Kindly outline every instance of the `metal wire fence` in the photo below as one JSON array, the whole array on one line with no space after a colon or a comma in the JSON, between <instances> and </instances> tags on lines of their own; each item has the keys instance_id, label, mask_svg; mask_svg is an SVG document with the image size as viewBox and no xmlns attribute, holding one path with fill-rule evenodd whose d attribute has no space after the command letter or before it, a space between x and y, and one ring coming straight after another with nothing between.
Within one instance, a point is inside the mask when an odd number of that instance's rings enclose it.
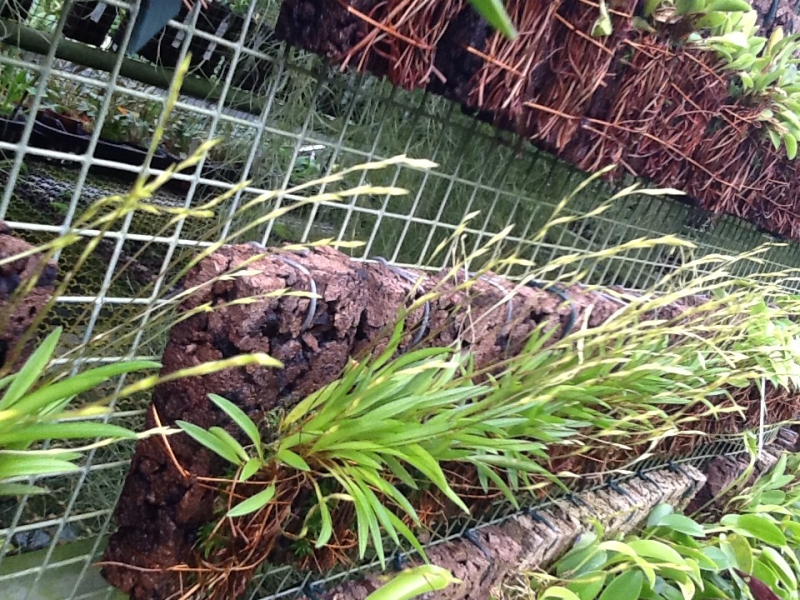
<instances>
[{"instance_id":1,"label":"metal wire fence","mask_svg":"<svg viewBox=\"0 0 800 600\"><path fill-rule=\"evenodd\" d=\"M153 332L152 311L165 291L165 274L184 254L227 237L238 226L229 216L257 193L282 188L353 165L403 154L435 161L439 168L424 173L402 166L364 173L354 184L395 185L411 191L407 196L358 195L343 202L322 202L284 216L239 240L272 244L330 238L338 241L363 240L364 246L349 251L359 260L382 256L395 264L433 268L443 266L432 250L471 213L480 210L467 229L476 248L509 225L516 225L508 240L519 245L520 254L540 265L567 254L588 255L581 266L590 282L644 288L688 258L666 247L638 249L598 263L588 254L639 238L673 233L696 243L695 256L746 251L771 240L752 226L731 218L714 219L685 203L666 197L636 195L617 201L602 215L551 229L541 242L530 241L561 199L585 179L585 175L460 112L459 108L429 94L404 92L373 78L332 70L319 59L276 42L271 33L280 3L275 0L230 3L239 16L210 22L198 8L183 15L133 57L126 54L141 3L17 0L0 4L0 126L1 177L0 216L20 236L35 243L70 230L81 210L97 198L124 192L142 168L142 154L163 108L173 68L191 51L195 60L150 171L155 175L174 157L187 156L206 140L222 140L192 171L176 174L173 186L161 191L153 201L189 208L246 180L251 180L220 207L218 220L167 226L158 220L132 215L112 231L77 230L86 240L102 236L102 244L59 299L52 320L68 327L68 343L83 344L127 319L135 319L138 334L123 344L107 344L81 356L74 366L126 357L159 358L166 336ZM113 598L94 566L111 526L111 514L127 468L132 447L121 445L89 452L78 473L47 479L53 494L0 501L0 599ZM290 597L301 589L309 575L281 567L264 573L249 598ZM797 244L772 247L759 263L742 264L740 275L783 270L800 265ZM597 206L614 192L598 180L577 195L564 212L579 215ZM146 397L115 406L114 421L130 425L141 423ZM435 543L458 535L471 524L459 521L433 537ZM499 507L484 523L503 517L509 508ZM59 260L68 264L75 257L65 250ZM85 16L75 30L76 11ZM786 285L800 290L787 276Z\"/></svg>"}]
</instances>

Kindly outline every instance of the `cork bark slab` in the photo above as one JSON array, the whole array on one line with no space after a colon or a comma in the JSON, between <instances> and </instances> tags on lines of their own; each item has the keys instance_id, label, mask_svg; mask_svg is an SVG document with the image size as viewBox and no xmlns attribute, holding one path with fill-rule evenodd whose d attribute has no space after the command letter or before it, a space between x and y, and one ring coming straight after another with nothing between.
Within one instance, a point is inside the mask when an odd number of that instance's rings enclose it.
<instances>
[{"instance_id":1,"label":"cork bark slab","mask_svg":"<svg viewBox=\"0 0 800 600\"><path fill-rule=\"evenodd\" d=\"M221 413L206 399L209 392L224 395L254 417L279 405L288 406L336 379L350 357L368 350L381 351L381 340L396 321L399 310L406 305L413 284L383 265L356 263L334 249L322 248L303 256L294 254L270 254L247 265L248 275L221 278L262 252L250 245L227 247L205 259L188 274L183 287L197 290L181 305L183 313L207 304L215 310L195 314L173 327L162 361L164 373L247 352L265 352L284 362L284 370L249 367L162 384L154 394L147 425L155 425L154 409L165 425L181 418L205 427L224 424ZM212 518L213 493L193 480L183 480L166 453L161 439L142 440L137 447L115 515L119 529L111 538L104 560L156 570L190 562L197 529ZM535 288L522 288L514 298L512 319L501 302L506 292L482 280L468 291L455 291L435 275L424 279L425 290L441 287L440 297L430 303L430 313L422 346L444 346L460 338L480 367L520 350L533 328L545 321L563 331L573 311L558 295ZM135 598L164 598L176 587L175 574L108 566L103 572L109 581ZM171 445L182 466L196 476L217 475L221 466L213 456L183 435L171 437ZM612 299L575 288L567 291L579 323L590 306L589 328L601 324L619 307ZM299 297L264 298L265 294L287 288L309 292L309 278L284 259L302 264L313 276L319 296L309 329L303 330L312 301ZM405 346L417 335L425 311L421 308L407 316ZM260 297L253 303L230 305L230 301Z\"/></svg>"},{"instance_id":2,"label":"cork bark slab","mask_svg":"<svg viewBox=\"0 0 800 600\"><path fill-rule=\"evenodd\" d=\"M641 526L656 505L663 502L680 508L685 506L693 491L705 484L705 477L693 467L685 467L682 473L665 470L650 473L651 481L634 479L620 485L622 491L602 490L579 494L574 502L559 500L551 507L538 513L536 520L523 514L513 516L499 524L480 529L475 535L483 549L463 539L434 546L427 555L431 563L450 570L462 583L420 597L429 600L485 600L509 575L547 569L570 549L582 533L591 530L593 521L601 523L609 536L627 533ZM321 595L318 600L363 600L382 583L382 574L374 574L357 581L346 582Z\"/></svg>"},{"instance_id":3,"label":"cork bark slab","mask_svg":"<svg viewBox=\"0 0 800 600\"><path fill-rule=\"evenodd\" d=\"M21 365L32 350L32 339L20 346L20 342L41 310L52 297L57 275L57 267L54 261L44 262L44 257L34 254L13 260L0 266L0 369L7 366L12 368ZM26 242L12 235L11 230L0 220L0 260L22 255L31 250L32 246ZM25 283L36 277L35 286L25 296L20 295Z\"/></svg>"},{"instance_id":4,"label":"cork bark slab","mask_svg":"<svg viewBox=\"0 0 800 600\"><path fill-rule=\"evenodd\" d=\"M748 460L717 457L707 466L704 473L692 466L684 466L679 470L664 469L648 473L647 478L632 478L618 487L622 492L606 488L584 492L571 500L563 498L555 501L551 507L537 512L537 520L525 515L516 515L495 526L486 527L477 534L480 541L490 553L497 552L497 559L490 561L482 551L464 539L434 547L429 556L432 563L448 569L465 584L425 595L427 600L483 599L491 597L494 588L511 575L548 569L572 547L582 533L591 529L591 523L601 523L608 537L629 534L642 527L654 507L662 503L672 505L677 512L685 511L689 515L740 475L747 466ZM381 586L383 574L372 574L360 580L342 583L319 597L318 600L362 600ZM785 427L773 443L766 446L756 465L750 485L776 463L782 453L795 451L799 435ZM715 498L721 503L728 496ZM736 465L736 470L721 465Z\"/></svg>"},{"instance_id":5,"label":"cork bark slab","mask_svg":"<svg viewBox=\"0 0 800 600\"><path fill-rule=\"evenodd\" d=\"M749 455L744 454L736 456L718 456L710 460L705 469L707 482L697 493L688 507L688 511L692 513L701 510L719 514L724 508L727 502L738 493L741 488L730 489L731 485L744 474L750 463ZM800 436L789 428L782 428L774 442L764 447L761 455L757 458L753 467L753 472L747 480L739 483L746 488L753 484L773 466L777 463L783 453L797 451L798 440Z\"/></svg>"},{"instance_id":6,"label":"cork bark slab","mask_svg":"<svg viewBox=\"0 0 800 600\"><path fill-rule=\"evenodd\" d=\"M156 425L156 413L165 426L182 419L206 428L220 424L235 435L239 434L207 398L211 392L228 398L257 420L265 410L289 406L338 378L349 357L381 351L400 311L408 302L413 286L402 274L381 264L357 263L334 249L320 248L306 254L268 253L249 245L226 247L200 262L186 277L183 288L194 290L180 308L187 317L173 327L162 361L164 374L248 352L264 352L282 361L285 368L241 367L210 375L164 383L155 390L148 416L148 426ZM104 557L106 579L136 600L166 598L178 587L179 579L169 568L191 563L198 529L213 518L213 491L196 483L196 476L220 476L223 466L217 458L183 434L169 439L176 458L193 477L184 479L168 455L160 438L139 441L115 514L118 530L112 537ZM562 334L570 322L591 328L603 324L620 306L611 296L575 286L566 290L568 304L556 293L526 286L515 292L510 313L504 299L513 289L511 282L478 280L468 291L457 289L441 275L423 275L422 287L440 292L430 303L427 321L422 306L405 317L403 349L420 336L420 346L446 346L457 340L472 354L479 369L519 352L533 330L542 323ZM283 289L309 291L311 287L306 271L313 277L319 297L314 304L308 297L267 295ZM660 319L680 315L685 306L677 304L660 312Z\"/></svg>"}]
</instances>

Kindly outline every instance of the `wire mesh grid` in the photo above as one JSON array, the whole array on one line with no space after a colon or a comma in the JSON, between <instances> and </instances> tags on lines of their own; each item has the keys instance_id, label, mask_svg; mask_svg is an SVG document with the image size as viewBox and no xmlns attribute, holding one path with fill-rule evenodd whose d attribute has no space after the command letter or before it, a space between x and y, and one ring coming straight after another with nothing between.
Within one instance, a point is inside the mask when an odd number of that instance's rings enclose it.
<instances>
[{"instance_id":1,"label":"wire mesh grid","mask_svg":"<svg viewBox=\"0 0 800 600\"><path fill-rule=\"evenodd\" d=\"M424 173L401 165L364 173L351 184L393 185L410 190L408 196L357 195L344 202L321 202L286 215L236 240L271 244L329 238L339 241L363 240L364 246L349 251L355 259L385 258L394 264L436 269L444 258L432 258L434 247L454 232L466 214L480 211L467 228L474 249L511 224L516 225L507 242L518 244L521 255L541 265L568 253L587 256L579 265L591 283L644 289L688 258L667 247L642 248L598 262L589 254L639 238L673 233L696 243L695 256L746 251L771 239L751 226L733 218L713 219L688 204L665 197L635 195L617 201L602 215L551 229L541 242L530 241L562 198L586 178L547 154L517 144L515 139L461 113L457 107L430 94L405 92L373 78L335 71L314 56L282 46L271 34L280 3L276 0L231 3L238 16L211 22L201 10L184 11L134 57L125 55L142 4L117 1L94 3L53 0L15 0L0 7L0 83L2 107L0 216L19 236L36 243L69 230L84 207L100 197L123 193L142 168L140 158L163 108L173 66L192 50L193 63L156 158L190 155L205 140L223 140L191 171L182 173L152 201L178 207L191 207L246 180L252 181L222 205L214 222L182 221L172 227L143 215L130 215L111 231L77 230L84 239L102 237L102 243L59 300L50 321L67 326L67 344L82 345L129 319L136 325L134 336L79 355L72 368L126 357L159 358L166 338L153 319L171 269L198 248L229 237L241 224L231 217L248 199L269 189L280 189L357 164L402 154L436 161L438 168ZM114 592L104 585L92 564L101 553L132 448L123 444L89 452L77 473L47 479L52 495L0 502L0 587L9 598L111 598ZM292 596L301 589L308 575L281 567L264 573L249 598ZM740 275L791 269L800 263L797 244L772 247L759 263L742 264ZM71 20L77 11L98 16L85 7L114 9L107 30L86 45ZM607 199L614 191L598 180L584 189L564 210L579 215ZM113 422L139 426L147 397L116 404ZM434 544L460 535L471 523L459 520L434 536ZM67 249L59 258L66 265L76 257ZM500 505L485 523L506 515ZM154 159L149 172L162 172ZM785 285L800 290L789 276ZM296 199L284 194L278 204Z\"/></svg>"}]
</instances>

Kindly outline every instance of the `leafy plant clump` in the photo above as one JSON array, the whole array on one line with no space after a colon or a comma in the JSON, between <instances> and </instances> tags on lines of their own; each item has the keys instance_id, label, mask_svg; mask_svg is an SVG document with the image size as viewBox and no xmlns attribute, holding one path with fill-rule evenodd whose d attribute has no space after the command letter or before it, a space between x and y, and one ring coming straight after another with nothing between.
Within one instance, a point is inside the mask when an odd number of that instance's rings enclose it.
<instances>
[{"instance_id":1,"label":"leafy plant clump","mask_svg":"<svg viewBox=\"0 0 800 600\"><path fill-rule=\"evenodd\" d=\"M800 52L800 33L785 35L780 27L776 28L769 37L759 36L758 14L746 0L648 0L644 3L643 18L635 17L633 22L638 28L652 32L665 31L679 43L713 52L724 61L724 68L733 73L732 96L749 99L756 108L761 108L754 119L764 122L766 131L777 151L783 144L790 159L796 158L800 136L800 80L797 69L798 56ZM593 33L599 36L611 35L612 25L605 1L601 1L599 17Z\"/></svg>"},{"instance_id":2,"label":"leafy plant clump","mask_svg":"<svg viewBox=\"0 0 800 600\"><path fill-rule=\"evenodd\" d=\"M732 390L751 386L763 379L778 387L797 390L797 328L789 318L797 301L773 288L733 281L725 275L727 267L678 291L626 297L620 310L603 324L591 329L582 327L559 341L545 325L534 331L523 351L489 370L477 370L469 353L459 346L421 349L398 355L403 318L380 355L353 360L340 379L310 396L288 412L273 415L273 426L253 421L231 402L214 394L209 399L230 418L231 427L205 430L185 421L176 424L202 445L226 460L236 473L228 479L208 479L220 491L219 519L199 544L204 558L198 570L201 584L222 590L241 589L242 581L223 584L223 580L247 575L239 562L243 555L268 557L287 540L316 551L332 550L342 561L351 549L363 558L371 548L382 562L388 547L412 547L425 556L418 536L432 521L419 509L430 496L449 506L449 516L481 508L468 498L478 489L485 498L497 494L515 505L547 487L565 488L581 471L554 470L550 461L553 448L565 449L580 464L616 454L626 460L618 466L626 470L650 455L666 440L689 429L692 435L726 415L744 413L732 400ZM702 289L713 293L670 319L659 315L674 302L694 297Z\"/></svg>"},{"instance_id":3,"label":"leafy plant clump","mask_svg":"<svg viewBox=\"0 0 800 600\"><path fill-rule=\"evenodd\" d=\"M108 408L100 403L90 403L77 408L70 408L75 398L96 388L110 379L122 375L161 367L158 363L147 361L124 361L88 370L75 375L65 374L58 378L47 380L46 371L61 336L60 328L49 334L18 372L0 379L0 390L5 390L0 401L0 495L19 495L46 492L46 488L12 481L20 478L39 477L78 470L75 460L80 458L82 450L120 439L137 438L136 434L125 428L111 424L89 420L108 414ZM81 448L31 448L36 444L49 440L95 440L99 438L106 439Z\"/></svg>"},{"instance_id":4,"label":"leafy plant clump","mask_svg":"<svg viewBox=\"0 0 800 600\"><path fill-rule=\"evenodd\" d=\"M568 600L611 600L616 598L658 600L681 600L723 598L762 600L789 600L797 597L800 578L800 508L798 504L800 485L796 474L800 457L783 455L776 466L749 491L732 499L728 507L732 511L716 522L704 525L690 517L674 513L670 506L660 504L652 513L644 531L623 539L602 540L602 530L583 536L570 552L559 560L549 574L532 575L531 584L508 590L508 598L526 597Z\"/></svg>"}]
</instances>

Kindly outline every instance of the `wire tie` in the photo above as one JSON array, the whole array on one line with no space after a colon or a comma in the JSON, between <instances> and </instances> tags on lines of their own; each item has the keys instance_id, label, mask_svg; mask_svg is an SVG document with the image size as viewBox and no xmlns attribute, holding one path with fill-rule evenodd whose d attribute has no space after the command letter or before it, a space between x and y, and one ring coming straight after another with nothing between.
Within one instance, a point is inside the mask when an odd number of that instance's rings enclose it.
<instances>
[{"instance_id":1,"label":"wire tie","mask_svg":"<svg viewBox=\"0 0 800 600\"><path fill-rule=\"evenodd\" d=\"M778 7L780 3L779 0L772 0L770 8L763 21L763 26L768 29L773 23L776 16ZM797 7L795 4L795 10Z\"/></svg>"},{"instance_id":2,"label":"wire tie","mask_svg":"<svg viewBox=\"0 0 800 600\"><path fill-rule=\"evenodd\" d=\"M691 483L688 489L681 495L681 499L685 499L689 497L695 493L697 486L697 481L692 477L679 465L672 461L667 464L668 469L674 473L679 474L689 480Z\"/></svg>"},{"instance_id":3,"label":"wire tie","mask_svg":"<svg viewBox=\"0 0 800 600\"><path fill-rule=\"evenodd\" d=\"M672 472L678 474L682 475L688 479L692 479L684 469L673 461L669 461L667 464L668 469Z\"/></svg>"},{"instance_id":4,"label":"wire tie","mask_svg":"<svg viewBox=\"0 0 800 600\"><path fill-rule=\"evenodd\" d=\"M469 529L465 532L463 537L480 550L490 563L494 564L494 559L492 555L489 551L483 544L477 536L474 529Z\"/></svg>"},{"instance_id":5,"label":"wire tie","mask_svg":"<svg viewBox=\"0 0 800 600\"><path fill-rule=\"evenodd\" d=\"M694 496L697 489L698 482L694 479L690 477L690 485L688 489L681 495L681 499L684 500L690 498Z\"/></svg>"},{"instance_id":6,"label":"wire tie","mask_svg":"<svg viewBox=\"0 0 800 600\"><path fill-rule=\"evenodd\" d=\"M549 520L542 516L537 510L532 508L528 508L526 512L529 517L536 522L544 525L553 531L553 532L558 533L558 531Z\"/></svg>"},{"instance_id":7,"label":"wire tie","mask_svg":"<svg viewBox=\"0 0 800 600\"><path fill-rule=\"evenodd\" d=\"M572 503L574 506L586 508L591 515L596 516L598 515L591 505L579 496L573 493L569 493L566 497L568 501Z\"/></svg>"},{"instance_id":8,"label":"wire tie","mask_svg":"<svg viewBox=\"0 0 800 600\"><path fill-rule=\"evenodd\" d=\"M375 260L396 274L416 286L423 295L426 293L424 287L418 283L419 279L407 271L390 264L384 257L375 257ZM428 329L430 316L430 301L426 300L423 309L423 317L418 330L408 347L403 352L407 351L414 347L422 340Z\"/></svg>"},{"instance_id":9,"label":"wire tie","mask_svg":"<svg viewBox=\"0 0 800 600\"><path fill-rule=\"evenodd\" d=\"M417 284L419 279L404 269L391 264L383 257L377 256L375 260L393 272L397 274L406 280L413 284ZM423 289L421 285L419 289Z\"/></svg>"},{"instance_id":10,"label":"wire tie","mask_svg":"<svg viewBox=\"0 0 800 600\"><path fill-rule=\"evenodd\" d=\"M508 301L505 322L498 337L505 336L507 337L503 346L503 353L507 350L510 343L510 339L506 334L506 329L510 323L513 317L513 296L511 296ZM478 280L482 281L491 285L505 295L509 292L497 279L485 274L478 276ZM476 273L471 273L464 267L464 272L467 279L474 277Z\"/></svg>"},{"instance_id":11,"label":"wire tie","mask_svg":"<svg viewBox=\"0 0 800 600\"><path fill-rule=\"evenodd\" d=\"M589 507L588 503L581 498L575 494L570 492L566 494L566 500L576 507Z\"/></svg>"},{"instance_id":12,"label":"wire tie","mask_svg":"<svg viewBox=\"0 0 800 600\"><path fill-rule=\"evenodd\" d=\"M627 306L630 304L622 299L601 291L595 291L594 293L602 298L622 306Z\"/></svg>"},{"instance_id":13,"label":"wire tie","mask_svg":"<svg viewBox=\"0 0 800 600\"><path fill-rule=\"evenodd\" d=\"M632 495L626 490L620 486L614 481L610 481L606 484L608 488L618 494L622 495L626 497L632 501L636 501L635 500Z\"/></svg>"},{"instance_id":14,"label":"wire tie","mask_svg":"<svg viewBox=\"0 0 800 600\"><path fill-rule=\"evenodd\" d=\"M636 475L638 478L652 485L657 486L658 484L644 471L639 471Z\"/></svg>"},{"instance_id":15,"label":"wire tie","mask_svg":"<svg viewBox=\"0 0 800 600\"><path fill-rule=\"evenodd\" d=\"M303 587L303 593L311 600L321 600L320 595L324 593L324 589L320 582L315 582L307 581Z\"/></svg>"},{"instance_id":16,"label":"wire tie","mask_svg":"<svg viewBox=\"0 0 800 600\"><path fill-rule=\"evenodd\" d=\"M317 285L310 271L303 265L291 259L278 254L278 258L285 263L303 273L309 280L310 294L311 292L310 305L305 319L301 326L301 331L304 331L308 329L312 323L316 312L317 304Z\"/></svg>"},{"instance_id":17,"label":"wire tie","mask_svg":"<svg viewBox=\"0 0 800 600\"><path fill-rule=\"evenodd\" d=\"M505 295L508 291L496 278L483 274L478 277L478 279L493 286ZM505 325L508 325L513 317L513 295L508 299ZM467 278L475 277L475 274L467 271L465 267L464 271Z\"/></svg>"},{"instance_id":18,"label":"wire tie","mask_svg":"<svg viewBox=\"0 0 800 600\"><path fill-rule=\"evenodd\" d=\"M526 282L528 287L539 289L543 291L552 293L560 297L564 303L569 303L570 309L570 315L563 332L559 339L563 339L572 332L577 318L577 312L575 306L571 303L569 298L564 291L558 288L553 284L546 284L543 282L533 280Z\"/></svg>"},{"instance_id":19,"label":"wire tie","mask_svg":"<svg viewBox=\"0 0 800 600\"><path fill-rule=\"evenodd\" d=\"M401 571L405 569L410 563L408 556L404 553L400 552L395 555L392 562L392 568L396 571Z\"/></svg>"}]
</instances>

